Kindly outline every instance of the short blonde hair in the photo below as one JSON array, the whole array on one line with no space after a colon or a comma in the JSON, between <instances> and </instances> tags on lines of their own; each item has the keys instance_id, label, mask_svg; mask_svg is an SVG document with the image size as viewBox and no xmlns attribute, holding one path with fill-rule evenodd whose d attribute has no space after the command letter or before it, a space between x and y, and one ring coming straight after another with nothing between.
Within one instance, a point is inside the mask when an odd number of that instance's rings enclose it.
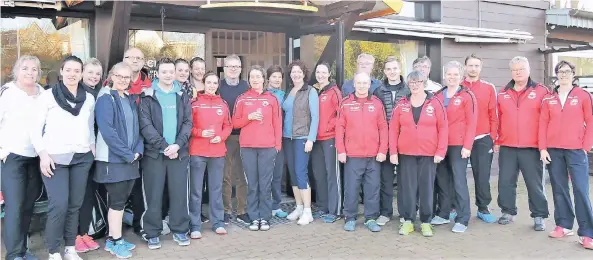
<instances>
[{"instance_id":1,"label":"short blonde hair","mask_svg":"<svg viewBox=\"0 0 593 260\"><path fill-rule=\"evenodd\" d=\"M31 61L35 62L36 65L38 70L38 75L36 81L37 83L41 79L42 73L40 61L36 56L26 55L22 55L24 56L19 57L17 61L15 63L13 67L11 78L15 81L17 80L16 76L18 71L21 67L25 61Z\"/></svg>"},{"instance_id":2,"label":"short blonde hair","mask_svg":"<svg viewBox=\"0 0 593 260\"><path fill-rule=\"evenodd\" d=\"M357 62L361 61L359 60L367 59L371 61L373 64L375 61L375 57L369 54L365 53L361 53L357 58Z\"/></svg>"}]
</instances>

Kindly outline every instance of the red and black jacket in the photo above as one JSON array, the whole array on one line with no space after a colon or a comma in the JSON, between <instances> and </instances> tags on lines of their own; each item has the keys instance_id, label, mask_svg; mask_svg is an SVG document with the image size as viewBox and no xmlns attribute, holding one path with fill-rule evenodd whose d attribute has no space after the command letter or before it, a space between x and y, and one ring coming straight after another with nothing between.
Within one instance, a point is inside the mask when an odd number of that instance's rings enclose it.
<instances>
[{"instance_id":1,"label":"red and black jacket","mask_svg":"<svg viewBox=\"0 0 593 260\"><path fill-rule=\"evenodd\" d=\"M590 93L575 85L569 93L563 106L556 88L553 92L547 95L542 102L541 113L539 120L539 150L545 150L549 148L574 149L580 149L590 151L593 147L593 116L592 97Z\"/></svg>"},{"instance_id":2,"label":"red and black jacket","mask_svg":"<svg viewBox=\"0 0 593 260\"><path fill-rule=\"evenodd\" d=\"M388 126L382 102L375 96L371 95L365 98L357 98L355 94L351 94L342 100L336 127L336 149L339 154L346 153L348 157L353 157L364 158L375 157L380 153L387 154L388 148Z\"/></svg>"},{"instance_id":3,"label":"red and black jacket","mask_svg":"<svg viewBox=\"0 0 593 260\"><path fill-rule=\"evenodd\" d=\"M336 124L338 117L338 113L342 99L342 95L337 85L333 84L329 84L319 91L319 123L317 135L317 140L321 141L330 139L335 137L335 132Z\"/></svg>"},{"instance_id":4,"label":"red and black jacket","mask_svg":"<svg viewBox=\"0 0 593 260\"><path fill-rule=\"evenodd\" d=\"M497 105L497 93L495 85L483 80L479 80L474 82L470 82L466 79L462 82L462 86L467 87L475 96L477 104L477 119L476 136L487 134L491 136L492 140L496 140L498 124Z\"/></svg>"},{"instance_id":5,"label":"red and black jacket","mask_svg":"<svg viewBox=\"0 0 593 260\"><path fill-rule=\"evenodd\" d=\"M240 147L257 148L274 148L277 150L281 150L282 130L282 121L279 103L277 99L271 92L265 90L261 94L250 88L236 99L232 120L234 129L241 129L239 140ZM260 108L263 115L263 121L251 120L247 119L249 114L257 111Z\"/></svg>"},{"instance_id":6,"label":"red and black jacket","mask_svg":"<svg viewBox=\"0 0 593 260\"><path fill-rule=\"evenodd\" d=\"M549 92L547 88L540 84L535 82L529 78L526 88L519 92L514 89L515 80L511 80L506 86L498 95L497 111L499 120L498 135L495 145L522 148L538 148L538 137L539 121L542 101Z\"/></svg>"},{"instance_id":7,"label":"red and black jacket","mask_svg":"<svg viewBox=\"0 0 593 260\"><path fill-rule=\"evenodd\" d=\"M460 86L460 88L454 96L450 97L446 110L448 125L448 146L461 146L468 150L472 149L476 131L478 113L477 108L476 99L473 93L466 87ZM448 87L444 87L435 94L438 99L444 104L444 96L443 92L447 91Z\"/></svg>"},{"instance_id":8,"label":"red and black jacket","mask_svg":"<svg viewBox=\"0 0 593 260\"><path fill-rule=\"evenodd\" d=\"M192 119L193 123L192 132L190 140L190 155L194 156L213 157L221 157L226 155L226 149L225 142L232 130L231 118L228 105L219 95L207 95L202 92L197 94L196 98L191 101L192 111ZM214 136L206 138L201 135L204 130L214 130ZM221 136L221 142L214 144L209 141L216 136Z\"/></svg>"},{"instance_id":9,"label":"red and black jacket","mask_svg":"<svg viewBox=\"0 0 593 260\"><path fill-rule=\"evenodd\" d=\"M448 140L448 131L447 118L444 107L441 101L428 91L425 91L428 95L423 105L418 123L416 124L413 117L412 109L412 105L410 101L410 96L406 96L399 101L393 112L392 118L390 122L389 133L389 138L390 154L401 154L415 156L438 156L444 158L447 150Z\"/></svg>"}]
</instances>

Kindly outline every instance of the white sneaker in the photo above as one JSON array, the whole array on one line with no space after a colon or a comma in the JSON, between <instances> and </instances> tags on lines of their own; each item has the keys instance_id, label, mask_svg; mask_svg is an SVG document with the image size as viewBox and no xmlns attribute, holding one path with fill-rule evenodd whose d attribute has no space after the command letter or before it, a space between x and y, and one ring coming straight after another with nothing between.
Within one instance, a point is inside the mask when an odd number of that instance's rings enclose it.
<instances>
[{"instance_id":1,"label":"white sneaker","mask_svg":"<svg viewBox=\"0 0 593 260\"><path fill-rule=\"evenodd\" d=\"M55 253L53 254L49 254L49 258L47 259L52 260L62 260L62 258L60 254L61 253Z\"/></svg>"},{"instance_id":2,"label":"white sneaker","mask_svg":"<svg viewBox=\"0 0 593 260\"><path fill-rule=\"evenodd\" d=\"M464 225L460 223L455 223L454 227L452 228L452 232L457 233L463 233L467 230L467 226Z\"/></svg>"},{"instance_id":3,"label":"white sneaker","mask_svg":"<svg viewBox=\"0 0 593 260\"><path fill-rule=\"evenodd\" d=\"M445 219L441 217L437 216L436 216L431 220L430 224L435 225L441 225L450 223L450 221L449 219Z\"/></svg>"},{"instance_id":4,"label":"white sneaker","mask_svg":"<svg viewBox=\"0 0 593 260\"><path fill-rule=\"evenodd\" d=\"M300 217L297 223L299 225L306 225L314 221L314 219L311 212L303 212L303 213Z\"/></svg>"},{"instance_id":5,"label":"white sneaker","mask_svg":"<svg viewBox=\"0 0 593 260\"><path fill-rule=\"evenodd\" d=\"M64 251L64 255L63 259L66 260L82 260L84 259L80 258L74 249L67 249Z\"/></svg>"},{"instance_id":6,"label":"white sneaker","mask_svg":"<svg viewBox=\"0 0 593 260\"><path fill-rule=\"evenodd\" d=\"M303 209L301 209L295 208L286 218L289 220L294 221L298 219L302 216L303 212Z\"/></svg>"},{"instance_id":7,"label":"white sneaker","mask_svg":"<svg viewBox=\"0 0 593 260\"><path fill-rule=\"evenodd\" d=\"M390 218L381 215L381 216L378 217L376 221L377 225L382 226L386 225L390 220Z\"/></svg>"},{"instance_id":8,"label":"white sneaker","mask_svg":"<svg viewBox=\"0 0 593 260\"><path fill-rule=\"evenodd\" d=\"M168 225L168 221L164 220L162 222L163 224L163 228L161 232L161 235L167 235L171 233L171 231Z\"/></svg>"}]
</instances>

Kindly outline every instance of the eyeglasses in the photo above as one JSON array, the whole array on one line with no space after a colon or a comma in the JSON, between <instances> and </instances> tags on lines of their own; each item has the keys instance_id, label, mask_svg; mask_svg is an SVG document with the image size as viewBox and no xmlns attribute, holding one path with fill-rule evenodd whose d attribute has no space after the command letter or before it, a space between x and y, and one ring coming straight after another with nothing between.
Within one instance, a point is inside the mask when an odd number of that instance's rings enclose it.
<instances>
[{"instance_id":1,"label":"eyeglasses","mask_svg":"<svg viewBox=\"0 0 593 260\"><path fill-rule=\"evenodd\" d=\"M420 85L424 84L425 81L423 80L419 81L410 81L409 80L408 85Z\"/></svg>"},{"instance_id":2,"label":"eyeglasses","mask_svg":"<svg viewBox=\"0 0 593 260\"><path fill-rule=\"evenodd\" d=\"M240 66L224 66L225 68L234 69L232 70L237 70L243 68Z\"/></svg>"},{"instance_id":3,"label":"eyeglasses","mask_svg":"<svg viewBox=\"0 0 593 260\"><path fill-rule=\"evenodd\" d=\"M131 77L129 76L124 76L117 74L113 74L113 76L115 76L118 80L122 81L120 80L130 81L131 79Z\"/></svg>"},{"instance_id":4,"label":"eyeglasses","mask_svg":"<svg viewBox=\"0 0 593 260\"><path fill-rule=\"evenodd\" d=\"M561 70L557 72L557 75L561 75L566 76L573 74L572 70Z\"/></svg>"},{"instance_id":5,"label":"eyeglasses","mask_svg":"<svg viewBox=\"0 0 593 260\"><path fill-rule=\"evenodd\" d=\"M143 57L131 56L126 56L124 57L125 59L136 60L141 61L145 59Z\"/></svg>"}]
</instances>

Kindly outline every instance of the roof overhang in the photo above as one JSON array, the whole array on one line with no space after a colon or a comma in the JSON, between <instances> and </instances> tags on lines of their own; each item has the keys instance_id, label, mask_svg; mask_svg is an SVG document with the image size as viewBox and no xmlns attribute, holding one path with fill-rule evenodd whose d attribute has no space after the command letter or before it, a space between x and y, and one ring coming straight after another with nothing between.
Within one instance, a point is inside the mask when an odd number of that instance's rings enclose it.
<instances>
[{"instance_id":1,"label":"roof overhang","mask_svg":"<svg viewBox=\"0 0 593 260\"><path fill-rule=\"evenodd\" d=\"M552 9L546 10L546 23L550 26L573 27L587 29L593 29L593 12L577 9L563 8L558 9Z\"/></svg>"},{"instance_id":2,"label":"roof overhang","mask_svg":"<svg viewBox=\"0 0 593 260\"><path fill-rule=\"evenodd\" d=\"M44 9L50 9L61 10L62 8L62 1L56 0L2 0L4 1L0 1L0 7L30 7Z\"/></svg>"},{"instance_id":3,"label":"roof overhang","mask_svg":"<svg viewBox=\"0 0 593 260\"><path fill-rule=\"evenodd\" d=\"M377 18L357 22L352 30L373 33L388 34L438 39L450 38L460 43L523 43L533 39L532 33L516 30L502 30L462 26L448 25L437 23L412 21L382 18Z\"/></svg>"}]
</instances>

